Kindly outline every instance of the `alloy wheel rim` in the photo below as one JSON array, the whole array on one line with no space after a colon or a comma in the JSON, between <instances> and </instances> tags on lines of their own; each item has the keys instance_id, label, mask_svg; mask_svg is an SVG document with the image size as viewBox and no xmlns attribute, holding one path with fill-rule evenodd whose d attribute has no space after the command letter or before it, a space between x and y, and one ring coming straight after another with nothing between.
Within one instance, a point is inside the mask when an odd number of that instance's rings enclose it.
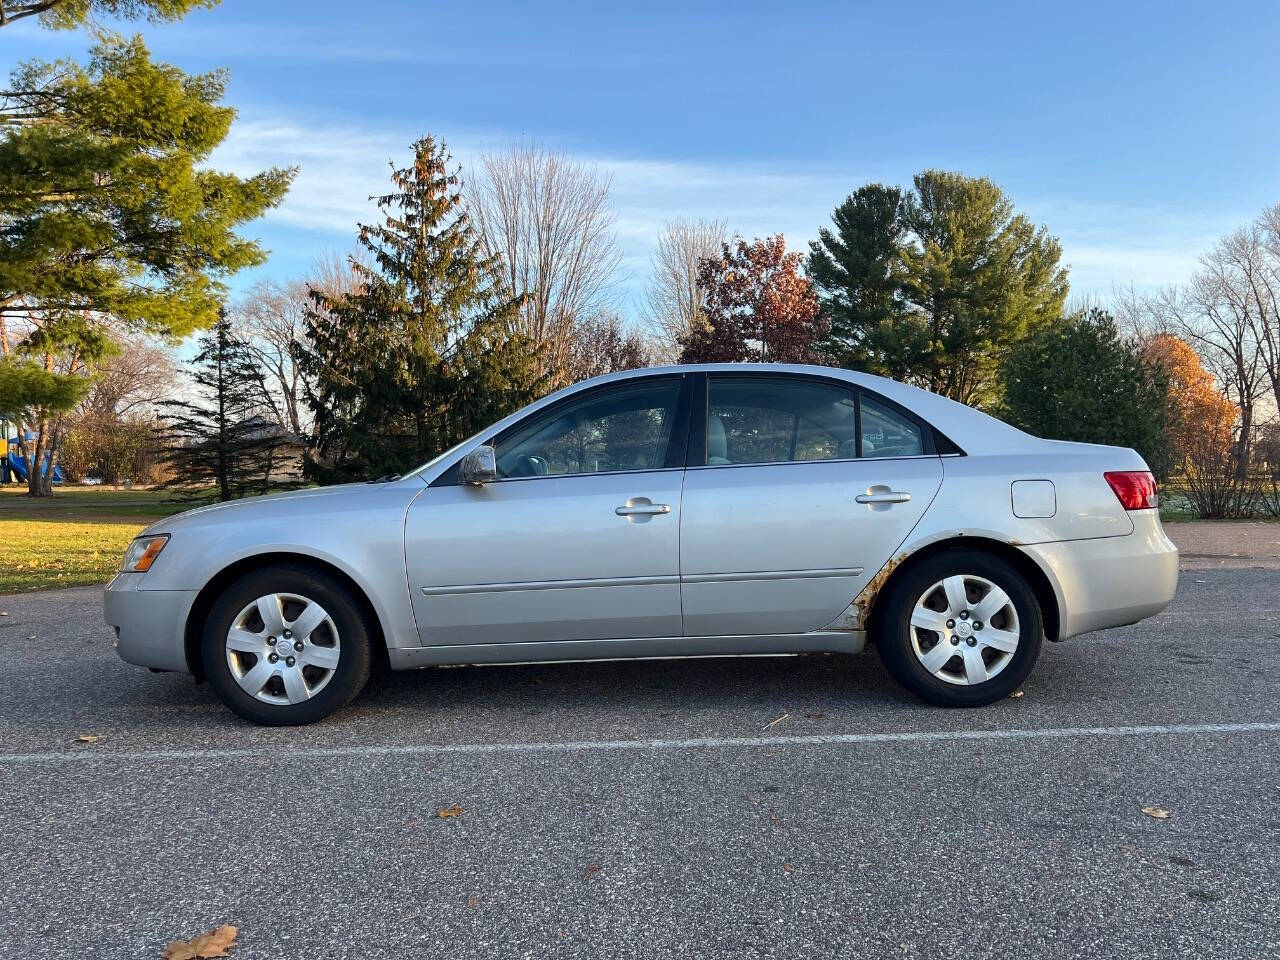
<instances>
[{"instance_id":1,"label":"alloy wheel rim","mask_svg":"<svg viewBox=\"0 0 1280 960\"><path fill-rule=\"evenodd\" d=\"M340 637L334 620L319 603L304 596L291 593L271 593L258 598L244 607L234 619L226 636L226 658L231 674L243 691L261 701L276 705L292 705L311 699L327 686L336 672L340 659Z\"/></svg>"},{"instance_id":2,"label":"alloy wheel rim","mask_svg":"<svg viewBox=\"0 0 1280 960\"><path fill-rule=\"evenodd\" d=\"M1006 591L989 579L971 574L956 574L938 581L923 592L913 607L909 628L913 652L927 671L942 681L958 685L976 685L992 679L1007 667L1016 652L1020 638L1020 626L1016 608Z\"/></svg>"}]
</instances>

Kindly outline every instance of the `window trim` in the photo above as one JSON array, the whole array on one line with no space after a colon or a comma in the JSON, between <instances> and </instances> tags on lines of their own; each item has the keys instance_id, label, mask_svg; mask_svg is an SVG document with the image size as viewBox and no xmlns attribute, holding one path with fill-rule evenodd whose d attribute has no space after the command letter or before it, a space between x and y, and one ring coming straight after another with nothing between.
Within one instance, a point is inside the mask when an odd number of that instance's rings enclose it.
<instances>
[{"instance_id":1,"label":"window trim","mask_svg":"<svg viewBox=\"0 0 1280 960\"><path fill-rule=\"evenodd\" d=\"M934 426L900 404L858 383L835 377L780 371L728 371L700 372L693 394L686 469L719 469L824 463L838 463L924 459L932 459L943 456L965 456L964 451ZM790 460L735 464L710 464L706 463L707 429L709 418L709 383L711 378L788 380L803 383L820 383L848 391L855 396L855 428L856 456L852 458L835 458L823 460ZM924 453L904 456L867 458L862 456L862 400L864 396L915 424L920 430Z\"/></svg>"},{"instance_id":2,"label":"window trim","mask_svg":"<svg viewBox=\"0 0 1280 960\"><path fill-rule=\"evenodd\" d=\"M684 469L688 454L693 384L691 375L666 373L652 376L641 376L601 384L595 387L577 391L522 418L498 433L484 438L478 445L497 445L514 434L523 430L536 420L552 416L567 407L607 392L667 382L678 384L675 407L671 428L661 466L643 469L601 471L521 477L496 478L488 484L631 474L664 472ZM459 464L466 454L464 453L431 483L431 487L460 485L457 476Z\"/></svg>"}]
</instances>

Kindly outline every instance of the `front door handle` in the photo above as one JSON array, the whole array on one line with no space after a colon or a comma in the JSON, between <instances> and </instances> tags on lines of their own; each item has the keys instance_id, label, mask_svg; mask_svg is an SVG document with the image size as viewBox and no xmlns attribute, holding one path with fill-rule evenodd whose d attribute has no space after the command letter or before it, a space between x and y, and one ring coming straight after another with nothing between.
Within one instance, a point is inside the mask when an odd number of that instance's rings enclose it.
<instances>
[{"instance_id":1,"label":"front door handle","mask_svg":"<svg viewBox=\"0 0 1280 960\"><path fill-rule=\"evenodd\" d=\"M901 503L911 501L911 496L909 492L888 490L884 492L858 494L855 498L856 502L862 504L895 503Z\"/></svg>"},{"instance_id":2,"label":"front door handle","mask_svg":"<svg viewBox=\"0 0 1280 960\"><path fill-rule=\"evenodd\" d=\"M634 502L630 502L626 505L617 507L614 512L619 516L628 517L632 516L669 514L671 510L670 504L655 504L648 501L644 498L633 498Z\"/></svg>"}]
</instances>

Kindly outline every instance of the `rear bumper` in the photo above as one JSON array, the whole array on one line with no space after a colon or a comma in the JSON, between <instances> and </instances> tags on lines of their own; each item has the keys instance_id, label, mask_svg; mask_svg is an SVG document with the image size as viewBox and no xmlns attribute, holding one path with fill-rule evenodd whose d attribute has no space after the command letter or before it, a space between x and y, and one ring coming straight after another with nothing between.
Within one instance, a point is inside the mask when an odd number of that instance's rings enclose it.
<instances>
[{"instance_id":1,"label":"rear bumper","mask_svg":"<svg viewBox=\"0 0 1280 960\"><path fill-rule=\"evenodd\" d=\"M139 590L144 574L124 573L117 575L104 590L104 620L116 630L116 651L125 662L161 670L190 673L185 654L185 627L188 614L196 596L197 591Z\"/></svg>"},{"instance_id":2,"label":"rear bumper","mask_svg":"<svg viewBox=\"0 0 1280 960\"><path fill-rule=\"evenodd\" d=\"M1059 640L1092 631L1129 624L1157 614L1167 607L1175 595L1178 575L1178 550L1163 532L1156 510L1131 512L1135 530L1127 536L1037 544L1023 547L1049 574L1058 597L1061 621Z\"/></svg>"}]
</instances>

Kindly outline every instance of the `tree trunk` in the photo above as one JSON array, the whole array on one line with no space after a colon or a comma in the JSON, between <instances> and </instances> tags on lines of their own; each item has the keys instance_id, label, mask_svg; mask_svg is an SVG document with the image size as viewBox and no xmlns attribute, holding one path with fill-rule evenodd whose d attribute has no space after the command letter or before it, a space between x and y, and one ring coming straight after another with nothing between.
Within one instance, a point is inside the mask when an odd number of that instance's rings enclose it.
<instances>
[{"instance_id":1,"label":"tree trunk","mask_svg":"<svg viewBox=\"0 0 1280 960\"><path fill-rule=\"evenodd\" d=\"M46 472L41 469L46 451L45 444L49 429L49 422L47 418L42 418L39 423L36 441L27 462L28 472L28 495L34 497L52 496L51 471Z\"/></svg>"},{"instance_id":2,"label":"tree trunk","mask_svg":"<svg viewBox=\"0 0 1280 960\"><path fill-rule=\"evenodd\" d=\"M1243 481L1247 478L1251 437L1253 410L1252 404L1241 406L1241 423L1239 435L1234 453L1234 467L1236 479Z\"/></svg>"}]
</instances>

